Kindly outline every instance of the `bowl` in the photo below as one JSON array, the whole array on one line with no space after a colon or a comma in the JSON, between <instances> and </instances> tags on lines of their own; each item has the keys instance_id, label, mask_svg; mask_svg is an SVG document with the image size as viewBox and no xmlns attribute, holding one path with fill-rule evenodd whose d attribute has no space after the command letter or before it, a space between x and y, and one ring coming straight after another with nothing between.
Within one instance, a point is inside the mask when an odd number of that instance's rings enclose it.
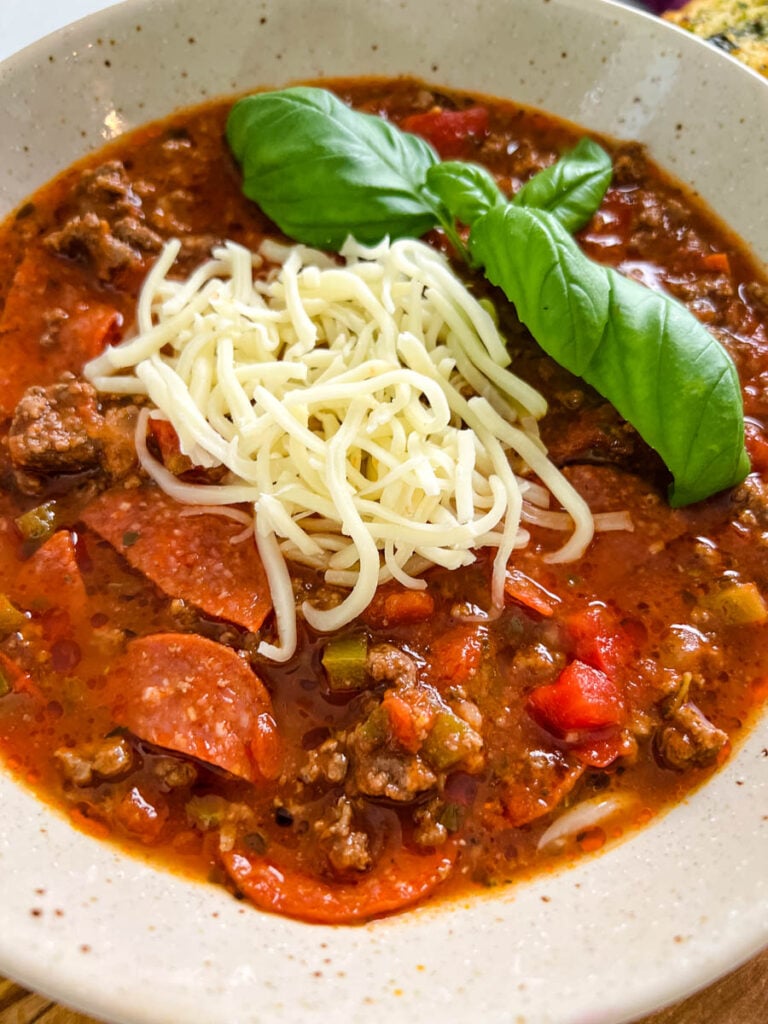
<instances>
[{"instance_id":1,"label":"bowl","mask_svg":"<svg viewBox=\"0 0 768 1024\"><path fill-rule=\"evenodd\" d=\"M201 1021L211 1024L377 1022L433 1018L448 1024L469 1019L520 1024L619 1024L683 996L731 969L768 943L768 716L761 717L730 761L710 782L634 838L575 867L469 899L417 910L354 928L315 926L259 913L218 889L168 874L79 833L1 771L0 890L0 971L88 1013L126 1024ZM58 170L116 135L182 105L252 87L327 76L409 73L435 83L512 98L616 137L644 141L660 164L693 187L764 258L768 253L768 220L754 215L765 202L764 168L768 165L768 87L757 75L676 28L607 0L189 0L130 0L60 30L0 64L0 214L4 214Z\"/></svg>"}]
</instances>

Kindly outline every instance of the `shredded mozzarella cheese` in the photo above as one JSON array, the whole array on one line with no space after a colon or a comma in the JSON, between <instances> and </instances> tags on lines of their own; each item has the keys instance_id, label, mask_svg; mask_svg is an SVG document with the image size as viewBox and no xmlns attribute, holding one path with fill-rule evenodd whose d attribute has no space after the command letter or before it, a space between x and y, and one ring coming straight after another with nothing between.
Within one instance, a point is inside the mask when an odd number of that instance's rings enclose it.
<instances>
[{"instance_id":1,"label":"shredded mozzarella cheese","mask_svg":"<svg viewBox=\"0 0 768 1024\"><path fill-rule=\"evenodd\" d=\"M343 251L344 266L311 249L264 243L259 255L229 241L184 282L168 278L180 249L177 241L168 243L146 281L139 299L136 336L108 349L86 367L86 374L100 391L147 395L155 408L140 417L136 448L145 471L172 497L194 506L252 505L254 537L266 569L276 613L278 644L261 643L260 653L277 661L288 660L296 647L295 605L287 560L322 569L328 582L350 590L336 607L302 606L304 619L318 631L336 630L364 611L380 583L393 579L412 589L426 586L420 574L432 564L453 568L473 562L478 547L495 548L491 598L496 609L503 604L505 571L512 553L529 541L525 520L571 533L550 561L578 558L590 541L595 527L588 506L548 459L535 426L547 407L542 395L508 370L509 355L490 315L459 280L439 253L419 241L402 240L368 249L350 241ZM174 477L147 451L147 416L168 419L178 434L182 451L202 467L223 466L230 472L220 485L191 484ZM549 511L550 494L563 511Z\"/></svg>"}]
</instances>

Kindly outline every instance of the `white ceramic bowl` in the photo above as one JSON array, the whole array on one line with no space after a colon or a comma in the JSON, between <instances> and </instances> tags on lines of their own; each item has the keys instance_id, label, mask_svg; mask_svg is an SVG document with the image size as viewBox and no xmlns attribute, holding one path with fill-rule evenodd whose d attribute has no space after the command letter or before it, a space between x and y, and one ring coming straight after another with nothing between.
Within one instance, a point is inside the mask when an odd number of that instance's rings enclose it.
<instances>
[{"instance_id":1,"label":"white ceramic bowl","mask_svg":"<svg viewBox=\"0 0 768 1024\"><path fill-rule=\"evenodd\" d=\"M548 1024L619 1024L707 983L768 944L768 718L763 718L732 761L711 783L634 839L573 869L459 904L415 911L358 928L333 929L262 915L218 889L172 877L81 835L0 772L0 970L73 1005L116 1022L233 1024L419 1021ZM768 163L768 84L734 62L653 17L600 0L133 0L67 28L0 65L0 215L59 169L120 131L209 96L308 76L409 73L446 85L507 96L617 136L645 140L660 163L696 187L759 254L768 255L765 174Z\"/></svg>"}]
</instances>

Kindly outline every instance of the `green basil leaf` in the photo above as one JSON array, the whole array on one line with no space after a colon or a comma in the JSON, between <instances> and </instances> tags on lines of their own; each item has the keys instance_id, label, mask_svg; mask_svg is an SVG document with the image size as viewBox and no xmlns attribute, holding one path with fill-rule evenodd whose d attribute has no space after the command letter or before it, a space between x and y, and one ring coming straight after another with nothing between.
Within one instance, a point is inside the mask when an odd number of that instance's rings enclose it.
<instances>
[{"instance_id":1,"label":"green basil leaf","mask_svg":"<svg viewBox=\"0 0 768 1024\"><path fill-rule=\"evenodd\" d=\"M468 244L474 258L484 266L488 280L501 287L540 346L562 365L595 387L661 456L674 477L669 500L674 507L696 502L743 480L750 468L745 448L741 393L736 368L723 347L681 304L588 259L555 216L544 211L510 204L492 209L473 226Z\"/></svg>"},{"instance_id":2,"label":"green basil leaf","mask_svg":"<svg viewBox=\"0 0 768 1024\"><path fill-rule=\"evenodd\" d=\"M608 153L592 140L583 137L572 151L564 154L552 165L537 173L518 190L513 199L514 204L542 209L553 214L568 231L575 232L587 223L598 208L610 183L612 175L612 162Z\"/></svg>"},{"instance_id":3,"label":"green basil leaf","mask_svg":"<svg viewBox=\"0 0 768 1024\"><path fill-rule=\"evenodd\" d=\"M481 216L498 203L506 202L506 198L489 172L480 166L459 161L448 161L433 165L427 170L426 181L427 187L440 201L453 219L470 226Z\"/></svg>"},{"instance_id":4,"label":"green basil leaf","mask_svg":"<svg viewBox=\"0 0 768 1024\"><path fill-rule=\"evenodd\" d=\"M401 131L380 117L353 111L326 89L297 87L245 97L234 105L228 119L226 133L231 150L242 167L244 176L243 190L288 236L305 243L337 251L350 234L363 244L375 244L385 237L417 237L436 225L440 217L429 194L423 187L428 169L439 160L425 140Z\"/></svg>"}]
</instances>

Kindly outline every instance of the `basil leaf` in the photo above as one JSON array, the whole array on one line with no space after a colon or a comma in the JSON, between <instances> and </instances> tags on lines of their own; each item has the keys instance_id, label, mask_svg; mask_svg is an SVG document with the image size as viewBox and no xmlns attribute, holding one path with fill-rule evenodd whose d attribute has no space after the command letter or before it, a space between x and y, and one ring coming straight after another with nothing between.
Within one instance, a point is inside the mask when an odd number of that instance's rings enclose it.
<instances>
[{"instance_id":1,"label":"basil leaf","mask_svg":"<svg viewBox=\"0 0 768 1024\"><path fill-rule=\"evenodd\" d=\"M501 287L536 340L559 363L597 389L661 456L674 477L669 500L674 507L692 503L740 482L750 470L744 443L744 427L740 386L735 366L722 346L681 304L588 259L553 214L512 204L491 209L471 229L469 244L472 256L482 264L490 281Z\"/></svg>"},{"instance_id":2,"label":"basil leaf","mask_svg":"<svg viewBox=\"0 0 768 1024\"><path fill-rule=\"evenodd\" d=\"M598 208L610 183L612 175L612 162L608 153L592 140L583 137L572 151L564 154L552 165L537 173L518 190L513 199L514 204L545 210L553 214L568 231L576 231L587 223Z\"/></svg>"},{"instance_id":3,"label":"basil leaf","mask_svg":"<svg viewBox=\"0 0 768 1024\"><path fill-rule=\"evenodd\" d=\"M298 87L245 97L234 105L226 126L227 141L243 170L245 195L254 200L285 234L301 242L337 251L350 234L363 244L375 244L384 238L417 237L436 225L440 217L431 196L423 187L428 169L439 160L429 145L418 137L403 132L381 118L353 111L326 89Z\"/></svg>"},{"instance_id":4,"label":"basil leaf","mask_svg":"<svg viewBox=\"0 0 768 1024\"><path fill-rule=\"evenodd\" d=\"M447 161L432 166L427 170L426 181L427 187L442 203L452 218L470 226L481 216L498 203L506 202L506 198L489 172L480 166L459 161Z\"/></svg>"}]
</instances>

